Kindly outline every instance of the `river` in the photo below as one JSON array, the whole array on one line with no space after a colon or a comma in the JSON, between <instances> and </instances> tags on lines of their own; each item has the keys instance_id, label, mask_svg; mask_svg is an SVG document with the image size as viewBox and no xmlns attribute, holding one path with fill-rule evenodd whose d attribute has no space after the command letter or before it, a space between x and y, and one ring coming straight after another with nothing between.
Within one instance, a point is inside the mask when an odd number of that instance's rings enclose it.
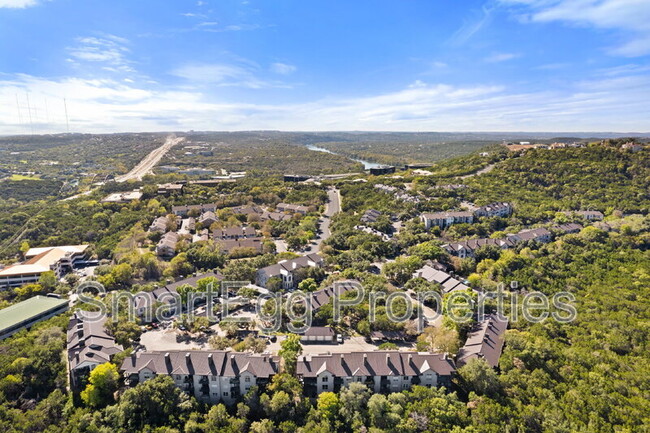
<instances>
[{"instance_id":1,"label":"river","mask_svg":"<svg viewBox=\"0 0 650 433\"><path fill-rule=\"evenodd\" d=\"M372 168L376 168L382 166L382 164L367 161L355 158L345 157L352 160L363 164L365 170ZM345 156L340 154L336 153L324 148L319 147L312 145L305 145L310 150L327 153L337 155Z\"/></svg>"}]
</instances>

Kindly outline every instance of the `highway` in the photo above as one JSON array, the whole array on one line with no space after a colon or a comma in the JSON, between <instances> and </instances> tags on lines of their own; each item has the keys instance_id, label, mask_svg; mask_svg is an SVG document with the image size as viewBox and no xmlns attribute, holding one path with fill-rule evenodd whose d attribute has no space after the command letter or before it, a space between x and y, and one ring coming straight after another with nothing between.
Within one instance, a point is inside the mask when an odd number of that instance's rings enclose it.
<instances>
[{"instance_id":1,"label":"highway","mask_svg":"<svg viewBox=\"0 0 650 433\"><path fill-rule=\"evenodd\" d=\"M151 172L152 170L169 150L175 145L181 142L186 138L182 137L177 137L174 135L170 135L162 146L156 149L149 154L134 167L131 171L124 175L115 178L115 182L125 182L131 179L141 180L143 176Z\"/></svg>"}]
</instances>

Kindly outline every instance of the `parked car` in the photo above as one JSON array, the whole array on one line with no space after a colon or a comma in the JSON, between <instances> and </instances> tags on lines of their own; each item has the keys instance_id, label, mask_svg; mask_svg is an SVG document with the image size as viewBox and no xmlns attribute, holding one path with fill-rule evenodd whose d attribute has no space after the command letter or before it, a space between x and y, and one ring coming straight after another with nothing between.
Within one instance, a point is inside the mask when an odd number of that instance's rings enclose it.
<instances>
[{"instance_id":1,"label":"parked car","mask_svg":"<svg viewBox=\"0 0 650 433\"><path fill-rule=\"evenodd\" d=\"M342 334L337 334L336 339L336 340L338 344L343 344L344 341L343 336Z\"/></svg>"}]
</instances>

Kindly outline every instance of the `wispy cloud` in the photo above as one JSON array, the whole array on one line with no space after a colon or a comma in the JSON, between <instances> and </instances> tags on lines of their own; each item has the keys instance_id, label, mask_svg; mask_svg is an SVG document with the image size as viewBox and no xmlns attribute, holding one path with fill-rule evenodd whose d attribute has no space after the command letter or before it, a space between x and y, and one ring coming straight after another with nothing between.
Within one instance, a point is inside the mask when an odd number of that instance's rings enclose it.
<instances>
[{"instance_id":1,"label":"wispy cloud","mask_svg":"<svg viewBox=\"0 0 650 433\"><path fill-rule=\"evenodd\" d=\"M172 71L172 75L185 79L191 84L198 85L213 85L223 87L240 87L253 89L257 89L273 87L290 87L289 85L279 82L265 80L258 77L258 68L254 63L243 61L238 64L190 64L182 66Z\"/></svg>"},{"instance_id":2,"label":"wispy cloud","mask_svg":"<svg viewBox=\"0 0 650 433\"><path fill-rule=\"evenodd\" d=\"M273 63L270 68L271 72L282 75L289 75L296 71L296 66L284 63L278 63Z\"/></svg>"},{"instance_id":3,"label":"wispy cloud","mask_svg":"<svg viewBox=\"0 0 650 433\"><path fill-rule=\"evenodd\" d=\"M30 7L35 6L39 3L37 0L0 0L0 8L9 8L18 9Z\"/></svg>"},{"instance_id":4,"label":"wispy cloud","mask_svg":"<svg viewBox=\"0 0 650 433\"><path fill-rule=\"evenodd\" d=\"M514 12L524 19L534 22L549 22L558 21L577 26L616 30L620 31L621 44L608 48L611 54L628 57L635 57L650 54L650 2L646 0L499 0L501 4L515 7Z\"/></svg>"},{"instance_id":5,"label":"wispy cloud","mask_svg":"<svg viewBox=\"0 0 650 433\"><path fill-rule=\"evenodd\" d=\"M450 42L453 45L461 45L465 43L469 40L485 26L491 21L494 7L487 3L478 11L474 11L471 17L465 20L462 25L451 37Z\"/></svg>"},{"instance_id":6,"label":"wispy cloud","mask_svg":"<svg viewBox=\"0 0 650 433\"><path fill-rule=\"evenodd\" d=\"M250 104L221 100L199 87L188 88L125 82L111 79L87 80L75 78L49 79L25 75L19 75L0 80L0 133L17 133L29 131L16 111L15 97L29 92L33 101L50 100L50 120L35 115L35 129L43 133L66 130L62 101L66 97L73 130L90 132L143 131L178 129L246 129L324 130L497 131L513 130L528 131L650 131L650 109L646 101L650 98L650 75L638 73L613 76L602 76L574 83L565 91L517 92L505 86L484 85L462 86L416 81L398 91L352 98L342 96L288 104ZM215 69L221 83L238 77L239 72L221 68ZM190 76L202 75L195 70ZM22 112L22 120L28 117Z\"/></svg>"},{"instance_id":7,"label":"wispy cloud","mask_svg":"<svg viewBox=\"0 0 650 433\"><path fill-rule=\"evenodd\" d=\"M484 59L486 62L493 63L497 63L511 60L519 57L522 55L515 53L496 53L494 54L489 56Z\"/></svg>"},{"instance_id":8,"label":"wispy cloud","mask_svg":"<svg viewBox=\"0 0 650 433\"><path fill-rule=\"evenodd\" d=\"M72 63L81 64L94 63L102 65L103 69L114 71L129 72L134 71L130 64L132 63L125 57L129 51L126 45L128 44L128 40L114 35L103 35L100 37L81 37L76 39L76 45L68 48L70 58L67 60Z\"/></svg>"}]
</instances>

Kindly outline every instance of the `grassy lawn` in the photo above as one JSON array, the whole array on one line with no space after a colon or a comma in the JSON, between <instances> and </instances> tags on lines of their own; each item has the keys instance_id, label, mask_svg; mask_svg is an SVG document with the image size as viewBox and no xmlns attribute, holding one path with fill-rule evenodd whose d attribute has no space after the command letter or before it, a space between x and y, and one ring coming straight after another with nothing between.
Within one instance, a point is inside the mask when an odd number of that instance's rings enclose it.
<instances>
[{"instance_id":1,"label":"grassy lawn","mask_svg":"<svg viewBox=\"0 0 650 433\"><path fill-rule=\"evenodd\" d=\"M7 179L10 180L15 181L30 180L42 180L38 177L34 176L28 176L16 174L13 174L12 176Z\"/></svg>"}]
</instances>

